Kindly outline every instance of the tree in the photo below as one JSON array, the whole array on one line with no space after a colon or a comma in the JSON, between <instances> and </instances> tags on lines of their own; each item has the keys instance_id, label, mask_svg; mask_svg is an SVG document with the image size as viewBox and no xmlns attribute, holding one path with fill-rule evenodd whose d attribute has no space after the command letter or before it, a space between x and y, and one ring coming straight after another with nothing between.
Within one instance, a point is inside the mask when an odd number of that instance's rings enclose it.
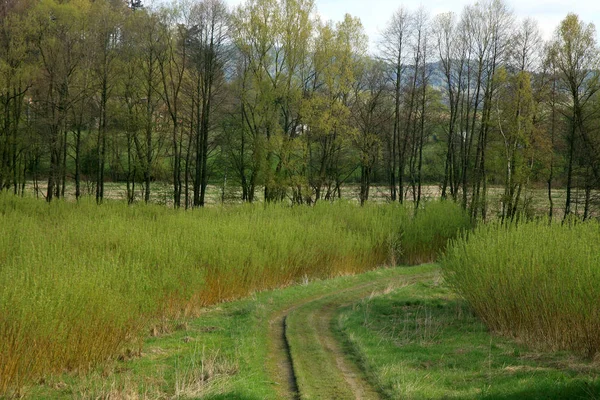
<instances>
[{"instance_id":1,"label":"tree","mask_svg":"<svg viewBox=\"0 0 600 400\"><path fill-rule=\"evenodd\" d=\"M402 203L403 199L402 179L404 172L404 164L398 165L398 159L402 160L405 158L399 152L401 148L401 134L402 130L401 123L401 110L403 99L402 93L403 75L405 68L408 36L408 32L410 25L410 15L404 8L400 8L393 15L384 32L381 44L383 57L389 69L388 74L393 87L394 109L394 120L391 138L388 142L389 162L388 168L391 200L395 201L397 196ZM397 193L397 180L400 179L400 191L399 196Z\"/></svg>"},{"instance_id":2,"label":"tree","mask_svg":"<svg viewBox=\"0 0 600 400\"><path fill-rule=\"evenodd\" d=\"M213 112L217 105L215 99L224 85L224 71L230 52L228 48L229 35L229 13L224 3L220 0L204 0L193 8L191 18L192 25L190 29L189 36L191 51L192 78L195 83L192 92L195 115L195 163L194 188L193 203L194 207L204 206L208 175L207 161L208 157L209 131L212 125L212 118Z\"/></svg>"},{"instance_id":3,"label":"tree","mask_svg":"<svg viewBox=\"0 0 600 400\"><path fill-rule=\"evenodd\" d=\"M499 68L495 78L499 87L496 102L496 114L498 130L502 138L505 161L505 185L502 203L502 220L508 219L512 221L516 215L523 186L526 182L531 168L529 164L530 159L527 153L531 150L534 125L533 120L535 109L531 85L531 77L527 71L519 71L514 74L509 75L504 68Z\"/></svg>"},{"instance_id":4,"label":"tree","mask_svg":"<svg viewBox=\"0 0 600 400\"><path fill-rule=\"evenodd\" d=\"M117 55L120 49L119 33L121 29L121 21L122 9L117 8L107 0L100 0L93 3L90 13L90 40L86 41L89 46L87 47L94 84L98 125L97 142L96 202L101 203L104 197L104 186L106 165L107 139L109 124L113 119L108 114L109 101L112 96L113 89L117 81L116 76Z\"/></svg>"},{"instance_id":5,"label":"tree","mask_svg":"<svg viewBox=\"0 0 600 400\"><path fill-rule=\"evenodd\" d=\"M171 130L171 144L173 196L173 203L175 208L179 208L181 204L182 186L181 171L182 155L182 134L183 134L181 117L182 99L182 90L187 73L189 52L188 28L179 22L182 16L182 11L179 7L175 6L169 9L162 9L161 20L158 27L158 43L157 60L161 78L162 90L158 92L166 106L166 110L170 118Z\"/></svg>"},{"instance_id":6,"label":"tree","mask_svg":"<svg viewBox=\"0 0 600 400\"><path fill-rule=\"evenodd\" d=\"M161 134L157 134L157 121L161 118L156 114L159 107L161 87L158 57L160 50L160 25L158 17L145 10L141 10L131 14L127 20L123 30L123 45L128 49L122 55L127 57L127 78L124 84L124 95L132 117L134 111L137 115L136 122L132 127L136 127L130 134L132 137L138 161L139 161L144 189L144 202L149 202L154 168L164 139ZM137 131L137 125L141 125L141 132Z\"/></svg>"},{"instance_id":7,"label":"tree","mask_svg":"<svg viewBox=\"0 0 600 400\"><path fill-rule=\"evenodd\" d=\"M276 92L281 78L282 66L279 61L283 50L277 43L278 33L281 28L281 4L275 0L249 0L244 7L239 7L234 13L232 21L232 34L236 49L243 58L245 67L239 71L249 75L241 79L244 83L241 88L240 98L243 103L243 113L246 127L256 144L254 154L257 158L254 166L257 170L253 171L253 178L257 180L260 175L264 184L264 200L272 200L275 189L275 185L272 167L274 155L272 137L279 132L280 127L279 123ZM250 198L254 198L254 194L250 194Z\"/></svg>"},{"instance_id":8,"label":"tree","mask_svg":"<svg viewBox=\"0 0 600 400\"><path fill-rule=\"evenodd\" d=\"M417 211L421 200L423 147L425 143L425 132L426 110L428 111L428 82L430 73L428 67L428 33L429 27L428 16L422 7L414 16L412 49L414 63L411 87L409 89L410 97L407 119L407 126L410 130L405 139L404 150L410 144L408 157L409 177L414 205Z\"/></svg>"},{"instance_id":9,"label":"tree","mask_svg":"<svg viewBox=\"0 0 600 400\"><path fill-rule=\"evenodd\" d=\"M341 196L341 185L355 170L357 166L343 166L349 141L357 129L352 126L350 104L352 90L357 78L356 74L361 68L358 64L363 60L366 52L366 39L359 20L346 15L345 20L334 27L331 22L320 26L313 56L313 71L309 85L312 89L303 103L302 115L307 126L307 131L305 137L308 154L308 181L314 191L316 202L322 198L329 199Z\"/></svg>"},{"instance_id":10,"label":"tree","mask_svg":"<svg viewBox=\"0 0 600 400\"><path fill-rule=\"evenodd\" d=\"M486 218L487 206L487 181L486 156L488 144L488 134L491 123L491 115L494 96L497 86L493 79L497 68L506 60L508 39L513 17L505 3L499 0L492 0L465 7L461 21L462 40L467 43L466 60L466 77L465 93L461 103L461 152L462 206L470 211L472 218ZM469 186L471 186L471 197L470 206L468 200Z\"/></svg>"},{"instance_id":11,"label":"tree","mask_svg":"<svg viewBox=\"0 0 600 400\"><path fill-rule=\"evenodd\" d=\"M458 151L462 142L464 131L459 128L459 118L461 114L461 104L465 89L465 83L466 57L467 49L465 41L461 40L461 32L453 13L439 14L435 20L432 28L435 41L435 46L444 80L444 95L449 111L444 129L446 136L446 154L444 168L444 175L441 194L442 198L447 198L449 190L451 198L457 200L461 180L460 155Z\"/></svg>"},{"instance_id":12,"label":"tree","mask_svg":"<svg viewBox=\"0 0 600 400\"><path fill-rule=\"evenodd\" d=\"M494 79L498 87L495 111L498 131L501 136L505 164L504 185L504 194L502 200L501 218L512 221L517 216L521 194L530 177L533 167L534 152L540 147L541 143L536 139L535 130L536 102L533 91L531 73L537 72L541 39L537 26L533 20L525 19L513 35L511 50L509 50L509 61L508 66L499 68Z\"/></svg>"},{"instance_id":13,"label":"tree","mask_svg":"<svg viewBox=\"0 0 600 400\"><path fill-rule=\"evenodd\" d=\"M60 188L61 178L65 173L66 164L67 130L66 125L68 113L73 104L72 87L76 71L80 66L85 55L84 42L80 39L85 36L89 3L82 1L75 1L68 3L58 3L53 0L43 0L31 11L29 32L32 43L39 55L39 63L42 73L37 82L34 93L36 100L37 112L40 117L39 127L50 154L50 167L46 195L47 201L51 201L53 197L64 195L64 178L62 182L63 189Z\"/></svg>"},{"instance_id":14,"label":"tree","mask_svg":"<svg viewBox=\"0 0 600 400\"><path fill-rule=\"evenodd\" d=\"M383 62L366 59L356 82L354 91L354 103L352 107L352 115L358 129L354 131L353 144L359 150L360 166L360 199L361 205L368 201L373 171L380 153L380 148L387 125L391 118L387 102L387 83L385 66Z\"/></svg>"},{"instance_id":15,"label":"tree","mask_svg":"<svg viewBox=\"0 0 600 400\"><path fill-rule=\"evenodd\" d=\"M259 171L254 170L251 174L254 180L260 176L264 185L264 196L267 201L281 200L285 197L287 188L291 183L293 159L296 155L298 126L306 125L300 122L305 117L301 112L303 98L311 97L308 93L310 74L306 65L308 58L308 49L314 24L312 13L314 6L313 0L256 0L247 2L245 6L237 9L233 17L232 34L240 62L238 71L247 75L241 79L240 93L245 129L252 138L255 160L253 164Z\"/></svg>"},{"instance_id":16,"label":"tree","mask_svg":"<svg viewBox=\"0 0 600 400\"><path fill-rule=\"evenodd\" d=\"M24 11L18 10L17 3L3 2L0 18L0 104L2 108L0 115L0 191L7 190L12 186L14 194L18 194L20 187L22 193L25 180L23 165L26 165L27 151L27 144L20 139L22 129L26 95L31 87L33 75L35 71L28 54L32 48L26 36L27 31L22 28L27 25Z\"/></svg>"},{"instance_id":17,"label":"tree","mask_svg":"<svg viewBox=\"0 0 600 400\"><path fill-rule=\"evenodd\" d=\"M594 25L583 23L576 14L569 14L561 23L555 33L549 56L559 72L559 81L561 85L570 94L567 117L569 122L569 131L567 135L568 151L567 157L568 163L566 197L564 212L565 220L571 214L572 192L575 163L577 157L576 150L580 143L585 157L584 163L593 172L593 176L597 181L600 177L598 158L599 153L595 142L591 139L589 122L590 116L594 111L591 105L594 97L600 88L600 78L599 74L600 60L600 53L595 39L596 33Z\"/></svg>"}]
</instances>

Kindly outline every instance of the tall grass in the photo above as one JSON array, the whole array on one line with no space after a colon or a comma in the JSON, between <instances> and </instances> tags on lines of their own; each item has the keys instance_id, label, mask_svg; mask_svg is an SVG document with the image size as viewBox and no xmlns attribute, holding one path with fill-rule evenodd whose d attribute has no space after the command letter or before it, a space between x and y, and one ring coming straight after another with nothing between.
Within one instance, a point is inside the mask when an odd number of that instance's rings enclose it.
<instances>
[{"instance_id":1,"label":"tall grass","mask_svg":"<svg viewBox=\"0 0 600 400\"><path fill-rule=\"evenodd\" d=\"M580 223L568 225L552 225L539 221L507 227L496 224L481 226L472 234L457 240L450 246L442 260L446 278L471 305L475 311L491 329L520 338L533 345L548 349L569 349L592 356L600 350L600 248L600 224L596 222Z\"/></svg>"},{"instance_id":2,"label":"tall grass","mask_svg":"<svg viewBox=\"0 0 600 400\"><path fill-rule=\"evenodd\" d=\"M407 264L414 265L435 261L445 248L448 240L456 237L459 232L465 231L471 227L470 217L458 204L448 201L427 202L425 207L419 209L413 217L403 221L401 229L401 234L399 244L399 250L402 262Z\"/></svg>"},{"instance_id":3,"label":"tall grass","mask_svg":"<svg viewBox=\"0 0 600 400\"><path fill-rule=\"evenodd\" d=\"M347 203L319 204L314 208L255 205L204 209L187 212L170 210L164 207L139 205L129 207L122 203L107 203L99 207L91 202L49 204L31 199L0 196L0 395L43 375L71 370L85 370L95 364L127 352L136 352L151 325L162 319L195 315L202 306L247 295L255 291L286 285L308 278L323 278L366 271L393 260L399 240L414 243L430 237L419 231L416 221L429 213L428 206L413 220L411 210L398 205L357 207ZM455 215L455 232L462 227L461 213L452 206L431 204L438 214ZM439 242L434 242L429 249L429 258L437 255ZM406 261L411 259L410 247L401 247ZM415 245L421 258L426 252L425 245Z\"/></svg>"}]
</instances>

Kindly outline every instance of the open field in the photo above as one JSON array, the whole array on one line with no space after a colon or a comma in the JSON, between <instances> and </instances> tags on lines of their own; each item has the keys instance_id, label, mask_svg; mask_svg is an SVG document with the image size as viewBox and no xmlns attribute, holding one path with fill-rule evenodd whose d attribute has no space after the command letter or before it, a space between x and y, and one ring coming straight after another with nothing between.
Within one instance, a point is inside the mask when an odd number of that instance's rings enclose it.
<instances>
[{"instance_id":1,"label":"open field","mask_svg":"<svg viewBox=\"0 0 600 400\"><path fill-rule=\"evenodd\" d=\"M531 187L523 192L521 204L529 217L548 215L550 206L546 187ZM233 186L224 187L216 185L207 185L206 206L212 206L226 204L241 204L241 191ZM153 204L172 206L172 186L163 182L152 182L151 200ZM488 191L488 213L490 221L501 214L502 204L503 188L498 186L489 186ZM554 219L559 220L563 218L567 191L563 188L552 188L552 210ZM126 201L127 193L125 183L107 182L105 186L105 199L116 200ZM375 185L371 187L369 200L371 203L382 204L390 202L389 188L381 185ZM356 203L360 203L360 186L351 184L341 187L342 199ZM584 191L575 188L572 193L572 211L576 214L583 214L584 209L585 195ZM441 188L436 185L425 185L422 189L422 198L427 201L441 198ZM592 190L592 197L591 216L600 218L600 192ZM43 197L43 187L36 193L33 183L27 183L26 188L26 194L32 196ZM75 200L75 190L73 185L68 183L65 192L65 198L70 201ZM94 198L94 185L83 186L82 192L84 196ZM136 190L136 201L141 202L143 198L143 189L140 185ZM262 188L257 189L256 196L257 201L261 203L263 196ZM412 194L407 192L408 203L411 203ZM190 197L192 192L189 187Z\"/></svg>"}]
</instances>

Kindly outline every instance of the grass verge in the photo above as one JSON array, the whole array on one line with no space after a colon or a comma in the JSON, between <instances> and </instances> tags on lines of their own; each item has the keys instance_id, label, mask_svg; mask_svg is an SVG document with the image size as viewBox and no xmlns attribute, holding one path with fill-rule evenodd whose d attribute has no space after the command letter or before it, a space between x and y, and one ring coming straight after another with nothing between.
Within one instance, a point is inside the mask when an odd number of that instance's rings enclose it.
<instances>
[{"instance_id":1,"label":"grass verge","mask_svg":"<svg viewBox=\"0 0 600 400\"><path fill-rule=\"evenodd\" d=\"M374 384L390 399L549 399L588 399L600 397L600 364L567 352L538 352L507 338L490 334L485 325L472 314L466 304L448 289L440 277L401 288L389 294L365 300L341 310L338 316L338 332Z\"/></svg>"},{"instance_id":2,"label":"grass verge","mask_svg":"<svg viewBox=\"0 0 600 400\"><path fill-rule=\"evenodd\" d=\"M277 360L270 358L269 325L273 317L281 311L299 304L377 281L383 282L430 272L435 268L431 266L378 269L364 274L317 281L284 289L262 292L242 300L216 305L201 310L200 317L182 323L173 330L145 340L142 353L134 357L111 361L86 373L67 373L46 378L37 384L24 387L22 392L28 399L96 399L100 398L121 399L148 399L191 398L240 400L281 399L281 389L270 373L277 368Z\"/></svg>"}]
</instances>

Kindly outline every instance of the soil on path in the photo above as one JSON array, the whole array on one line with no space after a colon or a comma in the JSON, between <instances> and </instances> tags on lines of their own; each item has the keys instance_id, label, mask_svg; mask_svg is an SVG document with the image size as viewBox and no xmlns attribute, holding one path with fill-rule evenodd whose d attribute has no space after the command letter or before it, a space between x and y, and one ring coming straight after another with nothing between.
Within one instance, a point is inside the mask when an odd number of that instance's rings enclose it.
<instances>
[{"instance_id":1,"label":"soil on path","mask_svg":"<svg viewBox=\"0 0 600 400\"><path fill-rule=\"evenodd\" d=\"M277 386L280 398L285 399L345 399L368 400L381 398L378 391L369 382L364 373L344 350L335 331L335 318L338 309L366 298L389 292L394 289L432 278L436 273L429 272L416 275L399 274L393 277L388 276L376 278L371 281L318 296L301 299L295 303L275 312L271 317L269 323L269 358L267 362L267 368Z\"/></svg>"}]
</instances>

